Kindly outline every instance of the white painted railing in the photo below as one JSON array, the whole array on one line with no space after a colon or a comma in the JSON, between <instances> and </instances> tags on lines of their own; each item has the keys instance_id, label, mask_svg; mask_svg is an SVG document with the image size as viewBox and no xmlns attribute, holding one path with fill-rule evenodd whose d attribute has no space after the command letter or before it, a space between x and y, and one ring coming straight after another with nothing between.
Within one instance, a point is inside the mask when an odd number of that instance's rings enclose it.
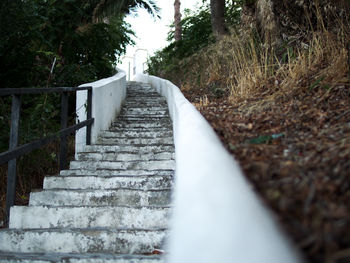
<instances>
[{"instance_id":1,"label":"white painted railing","mask_svg":"<svg viewBox=\"0 0 350 263\"><path fill-rule=\"evenodd\" d=\"M91 131L91 142L92 144L96 142L98 135L101 130L106 130L110 127L111 123L119 112L126 95L126 76L124 72L121 72L111 77L99 80L98 81L81 85L82 86L92 86L92 118L95 118ZM76 109L79 121L86 120L86 109L85 105L87 100L87 91L78 91L76 101ZM76 153L80 152L86 144L86 128L82 128L76 134L76 139L75 146Z\"/></svg>"},{"instance_id":2,"label":"white painted railing","mask_svg":"<svg viewBox=\"0 0 350 263\"><path fill-rule=\"evenodd\" d=\"M285 235L281 232L269 210L262 204L243 175L237 163L224 148L213 130L192 104L187 101L179 89L170 82L156 77L144 75L137 75L134 80L150 84L167 99L169 110L173 123L175 146L176 166L174 212L171 224L171 233L168 247L169 255L168 262L173 263L212 263L216 262L225 263L229 262L240 263L284 263L301 262L299 255L290 244Z\"/></svg>"}]
</instances>

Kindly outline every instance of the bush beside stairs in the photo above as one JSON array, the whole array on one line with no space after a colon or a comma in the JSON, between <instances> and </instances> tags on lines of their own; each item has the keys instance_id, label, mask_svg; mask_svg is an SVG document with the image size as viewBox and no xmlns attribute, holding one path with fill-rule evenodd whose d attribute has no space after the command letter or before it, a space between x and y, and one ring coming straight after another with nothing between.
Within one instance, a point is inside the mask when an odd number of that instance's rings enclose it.
<instances>
[{"instance_id":1,"label":"bush beside stairs","mask_svg":"<svg viewBox=\"0 0 350 263\"><path fill-rule=\"evenodd\" d=\"M0 230L0 262L130 262L139 263L164 262L163 256L154 254L162 247L167 236L168 217L171 211L170 203L175 163L172 127L165 99L156 93L150 86L130 81L127 85L127 97L120 114L108 131L101 132L97 144L85 146L84 152L77 153L77 160L70 162L70 169L61 171L59 176L45 177L43 190L31 192L29 206L12 206L9 228Z\"/></svg>"}]
</instances>

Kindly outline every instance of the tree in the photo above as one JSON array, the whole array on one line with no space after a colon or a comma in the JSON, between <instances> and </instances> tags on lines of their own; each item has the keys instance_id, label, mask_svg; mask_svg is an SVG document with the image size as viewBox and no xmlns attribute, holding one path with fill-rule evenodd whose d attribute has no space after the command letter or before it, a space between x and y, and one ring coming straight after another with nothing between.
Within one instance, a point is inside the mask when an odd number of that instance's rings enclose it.
<instances>
[{"instance_id":1,"label":"tree","mask_svg":"<svg viewBox=\"0 0 350 263\"><path fill-rule=\"evenodd\" d=\"M199 7L195 10L185 9L181 22L182 34L181 40L177 41L175 39L175 32L173 29L174 25L170 26L172 30L169 31L167 40L171 43L167 47L162 50L157 52L154 56L149 59L148 64L148 73L152 75L162 76L165 77L167 73L176 71L183 67L183 65L179 65L179 62L188 57L194 54L205 47L215 42L215 39L212 32L211 23L211 18L210 5L203 1L203 5ZM233 1L227 3L225 10L225 17L227 26L234 27L238 26L240 22L240 17L241 3L239 2Z\"/></svg>"},{"instance_id":2,"label":"tree","mask_svg":"<svg viewBox=\"0 0 350 263\"><path fill-rule=\"evenodd\" d=\"M126 45L134 43L131 39L132 32L129 25L124 21L125 15L139 8L143 8L153 15L157 15L159 9L152 0L28 0L24 1L18 0L0 0L0 8L0 87L12 87L58 85L76 85L109 76L115 72L114 64L120 55L126 50ZM50 70L54 60L56 61L53 74Z\"/></svg>"},{"instance_id":3,"label":"tree","mask_svg":"<svg viewBox=\"0 0 350 263\"><path fill-rule=\"evenodd\" d=\"M152 16L158 16L159 9L153 0L143 1L145 0L91 0L90 4L92 8L92 18L94 22L104 21L103 19L112 17L116 15L121 13L128 14L138 8L143 8L149 12Z\"/></svg>"},{"instance_id":4,"label":"tree","mask_svg":"<svg viewBox=\"0 0 350 263\"><path fill-rule=\"evenodd\" d=\"M225 21L225 0L210 0L211 19L213 35L217 38L219 38L224 35L228 32Z\"/></svg>"},{"instance_id":5,"label":"tree","mask_svg":"<svg viewBox=\"0 0 350 263\"><path fill-rule=\"evenodd\" d=\"M181 13L180 8L181 4L180 0L175 0L174 5L174 18L175 32L175 36L174 34L175 41L177 41L181 40L182 36L182 32L181 17Z\"/></svg>"}]
</instances>

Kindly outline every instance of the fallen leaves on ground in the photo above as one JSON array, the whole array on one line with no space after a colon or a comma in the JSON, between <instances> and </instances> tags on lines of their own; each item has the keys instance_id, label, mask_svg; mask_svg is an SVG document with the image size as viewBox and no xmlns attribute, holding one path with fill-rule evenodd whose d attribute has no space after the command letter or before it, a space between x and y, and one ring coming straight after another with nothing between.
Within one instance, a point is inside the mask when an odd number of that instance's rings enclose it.
<instances>
[{"instance_id":1,"label":"fallen leaves on ground","mask_svg":"<svg viewBox=\"0 0 350 263\"><path fill-rule=\"evenodd\" d=\"M343 263L350 262L350 119L350 86L343 86L327 91L316 89L291 93L272 97L259 94L250 100L231 102L226 99L210 98L203 104L200 99L205 95L202 91L193 89L184 91L185 96L192 102L212 126L228 150L239 162L245 174L265 202L276 214L278 219L285 230L298 247L304 252L306 258L311 262Z\"/></svg>"}]
</instances>

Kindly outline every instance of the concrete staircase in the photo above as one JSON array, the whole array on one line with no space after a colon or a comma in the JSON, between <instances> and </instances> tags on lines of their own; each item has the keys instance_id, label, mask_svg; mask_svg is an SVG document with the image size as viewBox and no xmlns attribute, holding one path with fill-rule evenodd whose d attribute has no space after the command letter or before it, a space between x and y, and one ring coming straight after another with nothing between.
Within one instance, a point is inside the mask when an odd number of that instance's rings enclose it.
<instances>
[{"instance_id":1,"label":"concrete staircase","mask_svg":"<svg viewBox=\"0 0 350 263\"><path fill-rule=\"evenodd\" d=\"M43 190L31 192L29 206L12 206L9 229L0 230L0 262L121 262L147 263L164 261L161 255L155 255L156 249L161 249L167 234L167 221L170 211L171 188L173 183L174 165L174 150L172 128L165 100L148 86L130 82L127 87L127 97L121 113L108 131L101 133L97 144L85 147L84 151L78 154L78 158L70 163L70 169L62 171L59 176L45 177Z\"/></svg>"}]
</instances>

